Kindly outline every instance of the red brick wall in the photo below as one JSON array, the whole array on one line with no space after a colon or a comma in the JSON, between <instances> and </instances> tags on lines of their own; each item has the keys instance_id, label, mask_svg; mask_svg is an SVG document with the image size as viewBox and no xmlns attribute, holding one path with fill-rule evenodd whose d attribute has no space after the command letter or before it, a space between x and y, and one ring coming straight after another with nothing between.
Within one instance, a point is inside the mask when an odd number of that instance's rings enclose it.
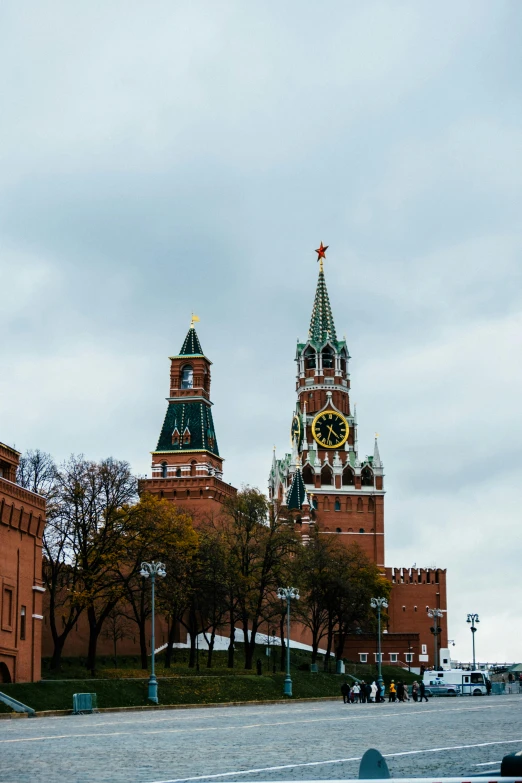
<instances>
[{"instance_id":1,"label":"red brick wall","mask_svg":"<svg viewBox=\"0 0 522 783\"><path fill-rule=\"evenodd\" d=\"M427 659L420 663L431 667L434 663L434 637L429 628L436 625L434 620L427 615L427 607L440 609L445 612L439 621L442 631L438 638L438 648L447 647L448 632L447 627L446 569L414 569L386 568L386 577L392 582L392 590L390 604L388 611L389 621L389 630L395 632L408 632L414 630L419 633L419 640L422 656L422 645L426 648Z\"/></svg>"},{"instance_id":2,"label":"red brick wall","mask_svg":"<svg viewBox=\"0 0 522 783\"><path fill-rule=\"evenodd\" d=\"M0 682L7 679L7 670L11 680L17 682L40 680L41 672L42 615L42 539L45 522L45 500L1 476L0 481ZM6 462L6 447L0 444L0 469ZM22 607L25 607L25 640L23 635ZM7 474L5 468L1 472Z\"/></svg>"}]
</instances>

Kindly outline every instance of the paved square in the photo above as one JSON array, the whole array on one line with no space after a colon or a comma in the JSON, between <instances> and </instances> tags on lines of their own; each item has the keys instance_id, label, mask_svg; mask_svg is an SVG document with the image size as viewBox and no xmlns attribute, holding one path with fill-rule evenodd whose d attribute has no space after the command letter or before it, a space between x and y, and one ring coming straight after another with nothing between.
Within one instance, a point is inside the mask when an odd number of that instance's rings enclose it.
<instances>
[{"instance_id":1,"label":"paved square","mask_svg":"<svg viewBox=\"0 0 522 783\"><path fill-rule=\"evenodd\" d=\"M343 705L341 701L221 708L124 713L6 721L0 721L0 782L18 783L27 781L77 783L119 782L154 783L172 781L277 781L304 779L336 779L357 777L360 757L371 746L386 754L392 776L466 775L496 770L504 754L522 749L522 695L481 698L435 699L423 704Z\"/></svg>"}]
</instances>

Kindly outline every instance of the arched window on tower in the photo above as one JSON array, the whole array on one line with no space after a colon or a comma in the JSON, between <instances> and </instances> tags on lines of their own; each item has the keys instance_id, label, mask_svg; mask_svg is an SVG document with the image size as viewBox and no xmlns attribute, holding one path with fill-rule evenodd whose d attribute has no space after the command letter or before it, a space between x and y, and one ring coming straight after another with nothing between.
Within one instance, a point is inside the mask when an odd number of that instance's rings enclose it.
<instances>
[{"instance_id":1,"label":"arched window on tower","mask_svg":"<svg viewBox=\"0 0 522 783\"><path fill-rule=\"evenodd\" d=\"M316 354L313 348L308 347L305 352L305 369L316 369Z\"/></svg>"},{"instance_id":2,"label":"arched window on tower","mask_svg":"<svg viewBox=\"0 0 522 783\"><path fill-rule=\"evenodd\" d=\"M181 469L182 468L177 468L176 473L176 477L180 478L182 474Z\"/></svg>"},{"instance_id":3,"label":"arched window on tower","mask_svg":"<svg viewBox=\"0 0 522 783\"><path fill-rule=\"evenodd\" d=\"M341 504L339 498L337 498L335 499L334 510L337 511L341 511Z\"/></svg>"},{"instance_id":4,"label":"arched window on tower","mask_svg":"<svg viewBox=\"0 0 522 783\"><path fill-rule=\"evenodd\" d=\"M184 365L181 371L181 389L189 389L193 388L193 369L191 365L187 364L188 365Z\"/></svg>"},{"instance_id":5,"label":"arched window on tower","mask_svg":"<svg viewBox=\"0 0 522 783\"><path fill-rule=\"evenodd\" d=\"M195 476L196 474L196 466L197 464L195 460L192 460L190 466L190 474L191 476Z\"/></svg>"},{"instance_id":6,"label":"arched window on tower","mask_svg":"<svg viewBox=\"0 0 522 783\"><path fill-rule=\"evenodd\" d=\"M341 372L346 375L347 369L347 354L345 349L343 348L341 352Z\"/></svg>"},{"instance_id":7,"label":"arched window on tower","mask_svg":"<svg viewBox=\"0 0 522 783\"><path fill-rule=\"evenodd\" d=\"M334 353L332 347L326 345L322 352L322 362L323 368L334 368Z\"/></svg>"},{"instance_id":8,"label":"arched window on tower","mask_svg":"<svg viewBox=\"0 0 522 783\"><path fill-rule=\"evenodd\" d=\"M332 485L332 476L333 476L331 467L329 465L325 465L321 471L321 485L325 485L330 486Z\"/></svg>"},{"instance_id":9,"label":"arched window on tower","mask_svg":"<svg viewBox=\"0 0 522 783\"><path fill-rule=\"evenodd\" d=\"M167 478L167 462L162 462L161 465L161 477L163 478Z\"/></svg>"},{"instance_id":10,"label":"arched window on tower","mask_svg":"<svg viewBox=\"0 0 522 783\"><path fill-rule=\"evenodd\" d=\"M346 466L343 472L342 477L342 486L354 486L354 473L350 466Z\"/></svg>"},{"instance_id":11,"label":"arched window on tower","mask_svg":"<svg viewBox=\"0 0 522 783\"><path fill-rule=\"evenodd\" d=\"M370 497L368 501L368 510L373 512L375 509L375 501L373 497Z\"/></svg>"},{"instance_id":12,"label":"arched window on tower","mask_svg":"<svg viewBox=\"0 0 522 783\"><path fill-rule=\"evenodd\" d=\"M306 464L302 470L302 475L304 483L310 485L314 485L314 473L310 465Z\"/></svg>"},{"instance_id":13,"label":"arched window on tower","mask_svg":"<svg viewBox=\"0 0 522 783\"><path fill-rule=\"evenodd\" d=\"M361 472L361 486L374 486L374 478L372 470L366 465Z\"/></svg>"},{"instance_id":14,"label":"arched window on tower","mask_svg":"<svg viewBox=\"0 0 522 783\"><path fill-rule=\"evenodd\" d=\"M363 501L361 497L359 497L357 501L357 512L363 512Z\"/></svg>"}]
</instances>

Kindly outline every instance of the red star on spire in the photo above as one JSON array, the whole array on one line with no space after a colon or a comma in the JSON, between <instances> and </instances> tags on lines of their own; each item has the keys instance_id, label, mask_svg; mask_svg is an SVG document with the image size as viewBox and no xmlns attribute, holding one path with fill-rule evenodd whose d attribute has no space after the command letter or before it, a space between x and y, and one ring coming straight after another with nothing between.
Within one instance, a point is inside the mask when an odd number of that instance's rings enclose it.
<instances>
[{"instance_id":1,"label":"red star on spire","mask_svg":"<svg viewBox=\"0 0 522 783\"><path fill-rule=\"evenodd\" d=\"M326 251L328 248L328 246L323 246L323 244L321 241L320 248L315 250L315 251L318 255L318 261L324 258L325 258Z\"/></svg>"}]
</instances>

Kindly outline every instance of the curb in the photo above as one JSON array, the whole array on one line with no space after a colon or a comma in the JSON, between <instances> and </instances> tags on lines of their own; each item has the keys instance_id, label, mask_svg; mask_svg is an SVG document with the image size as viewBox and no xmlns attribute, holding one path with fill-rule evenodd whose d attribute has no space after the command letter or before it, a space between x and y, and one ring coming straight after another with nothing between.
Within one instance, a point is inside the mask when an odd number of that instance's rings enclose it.
<instances>
[{"instance_id":1,"label":"curb","mask_svg":"<svg viewBox=\"0 0 522 783\"><path fill-rule=\"evenodd\" d=\"M117 713L170 710L178 710L251 706L278 704L288 704L316 702L339 701L341 697L335 696L333 697L314 697L295 699L267 700L227 702L167 705L143 705L123 707L98 708L95 712L100 714L111 713ZM69 716L74 714L72 710L51 710L49 711L37 711L34 717L54 717ZM28 718L27 714L12 713L14 714L1 714L0 718Z\"/></svg>"}]
</instances>

